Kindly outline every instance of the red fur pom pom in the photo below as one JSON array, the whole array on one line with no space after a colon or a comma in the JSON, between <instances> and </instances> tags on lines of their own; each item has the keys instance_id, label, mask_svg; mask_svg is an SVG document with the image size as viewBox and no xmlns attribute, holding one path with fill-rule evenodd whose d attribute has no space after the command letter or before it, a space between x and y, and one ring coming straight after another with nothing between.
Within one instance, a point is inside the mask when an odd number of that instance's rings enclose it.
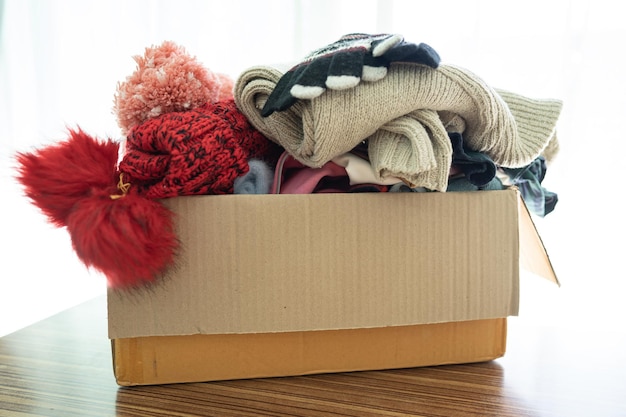
<instances>
[{"instance_id":1,"label":"red fur pom pom","mask_svg":"<svg viewBox=\"0 0 626 417\"><path fill-rule=\"evenodd\" d=\"M173 225L171 212L158 201L147 199L131 189L132 185L125 183L123 175L118 173L117 166L119 145L111 140L101 142L81 131L71 131L67 141L47 147L32 153L18 153L18 180L24 187L27 196L57 227L66 227L71 237L73 247L79 258L88 267L92 267L104 273L111 288L134 287L153 280L168 266L173 262L178 242Z\"/></svg>"},{"instance_id":2,"label":"red fur pom pom","mask_svg":"<svg viewBox=\"0 0 626 417\"><path fill-rule=\"evenodd\" d=\"M167 267L173 262L178 242L172 222L172 213L158 201L146 199L131 192L114 200L106 194L85 199L78 203L68 219L67 229L71 236L73 247L80 259L89 267L93 267L106 275L110 287L115 288L137 287L144 283L153 281Z\"/></svg>"},{"instance_id":3,"label":"red fur pom pom","mask_svg":"<svg viewBox=\"0 0 626 417\"><path fill-rule=\"evenodd\" d=\"M26 196L48 217L52 224L59 227L65 226L67 218L76 203L91 194L92 190L108 190L113 194L117 180L117 164L119 148L118 143L111 141L99 142L81 130L71 131L68 140L41 149L31 153L18 153L16 157L18 164L18 170L17 180L23 185Z\"/></svg>"}]
</instances>

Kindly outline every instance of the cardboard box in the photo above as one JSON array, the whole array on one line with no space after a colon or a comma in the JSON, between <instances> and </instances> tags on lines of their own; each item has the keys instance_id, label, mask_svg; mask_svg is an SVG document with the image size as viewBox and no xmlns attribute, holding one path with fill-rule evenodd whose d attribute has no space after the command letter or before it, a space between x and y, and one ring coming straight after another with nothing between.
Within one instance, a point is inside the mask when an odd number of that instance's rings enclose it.
<instances>
[{"instance_id":1,"label":"cardboard box","mask_svg":"<svg viewBox=\"0 0 626 417\"><path fill-rule=\"evenodd\" d=\"M503 356L506 346L506 317L518 314L520 261L533 272L558 283L550 261L517 189L496 191L437 193L401 193L197 196L170 199L165 202L176 215L177 230L183 247L175 267L154 286L140 291L108 291L109 336L112 341L114 370L119 385L140 385L397 368L483 361Z\"/></svg>"}]
</instances>

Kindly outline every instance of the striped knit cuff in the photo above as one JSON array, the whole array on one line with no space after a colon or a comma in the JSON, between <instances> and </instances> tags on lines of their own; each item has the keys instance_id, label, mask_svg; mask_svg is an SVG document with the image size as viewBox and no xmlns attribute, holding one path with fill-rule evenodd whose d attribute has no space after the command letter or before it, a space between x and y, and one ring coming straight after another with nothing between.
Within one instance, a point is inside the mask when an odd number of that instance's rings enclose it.
<instances>
[{"instance_id":1,"label":"striped knit cuff","mask_svg":"<svg viewBox=\"0 0 626 417\"><path fill-rule=\"evenodd\" d=\"M530 98L504 90L496 89L496 91L505 102L510 110L516 123L520 144L528 148L529 153L536 152L536 157L548 147L549 143L555 138L557 121L558 121L562 108L562 101L555 99L536 99ZM500 165L513 168L524 166L533 161L520 161L511 158Z\"/></svg>"}]
</instances>

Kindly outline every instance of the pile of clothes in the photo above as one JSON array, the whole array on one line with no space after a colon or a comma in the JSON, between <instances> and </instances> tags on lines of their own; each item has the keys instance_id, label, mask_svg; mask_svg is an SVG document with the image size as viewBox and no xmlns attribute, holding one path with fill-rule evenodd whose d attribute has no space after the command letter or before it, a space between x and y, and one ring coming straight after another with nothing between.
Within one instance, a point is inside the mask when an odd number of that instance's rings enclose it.
<instances>
[{"instance_id":1,"label":"pile of clothes","mask_svg":"<svg viewBox=\"0 0 626 417\"><path fill-rule=\"evenodd\" d=\"M558 196L541 186L548 164L558 151L556 128L562 105L560 100L531 98L492 87L466 68L442 63L438 53L427 44L408 42L398 34L350 34L318 49L284 73L270 66L254 66L234 79L209 70L172 41L146 50L143 56L136 56L137 70L116 87L114 111L124 138L101 141L79 129L70 131L68 140L33 152L18 153L18 178L32 202L57 226L67 228L78 256L86 265L105 273L111 287L134 287L152 281L173 263L179 245L171 215L161 200L176 196L236 194L363 192L440 192L494 190L516 185L530 210L541 217L553 211Z\"/></svg>"},{"instance_id":2,"label":"pile of clothes","mask_svg":"<svg viewBox=\"0 0 626 417\"><path fill-rule=\"evenodd\" d=\"M530 209L541 217L553 211L558 196L541 186L547 165L558 149L556 126L562 105L561 101L552 99L534 99L490 86L474 73L458 66L441 64L439 56L429 45L409 43L396 35L351 34L311 54L284 74L272 67L258 66L243 72L236 81L234 95L237 106L255 128L266 137L284 148L285 154L276 168L274 182L261 188L273 192L352 192L356 191L411 192L500 189L512 185L518 186ZM309 184L302 187L284 185L295 181ZM317 182L315 187L310 186L312 180Z\"/></svg>"}]
</instances>

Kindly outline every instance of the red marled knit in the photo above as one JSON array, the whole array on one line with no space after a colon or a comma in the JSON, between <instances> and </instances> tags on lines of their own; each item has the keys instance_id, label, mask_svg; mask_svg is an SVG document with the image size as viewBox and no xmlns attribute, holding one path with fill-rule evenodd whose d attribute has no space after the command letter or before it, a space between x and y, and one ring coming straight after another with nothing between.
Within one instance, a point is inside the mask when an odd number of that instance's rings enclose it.
<instances>
[{"instance_id":1,"label":"red marled knit","mask_svg":"<svg viewBox=\"0 0 626 417\"><path fill-rule=\"evenodd\" d=\"M129 182L139 189L141 194L149 198L163 198L186 195L213 194L228 194L233 192L233 183L236 178L248 172L248 161L253 158L264 159L273 166L280 152L280 148L257 131L237 108L233 99L205 105L188 111L168 113L146 121L131 130L127 138L126 152L119 166L120 171L129 175Z\"/></svg>"}]
</instances>

